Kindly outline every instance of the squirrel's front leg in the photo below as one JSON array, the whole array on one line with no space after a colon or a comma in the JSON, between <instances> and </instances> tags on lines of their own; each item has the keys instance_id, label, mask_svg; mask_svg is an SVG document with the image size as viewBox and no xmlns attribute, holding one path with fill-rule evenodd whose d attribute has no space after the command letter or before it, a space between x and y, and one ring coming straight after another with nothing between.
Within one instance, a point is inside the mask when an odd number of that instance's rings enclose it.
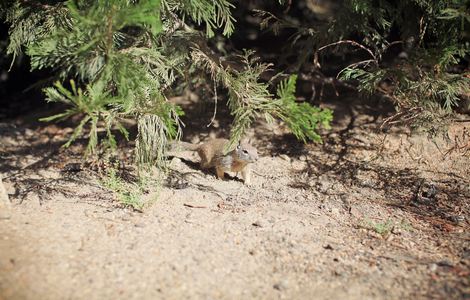
<instances>
[{"instance_id":1,"label":"squirrel's front leg","mask_svg":"<svg viewBox=\"0 0 470 300\"><path fill-rule=\"evenodd\" d=\"M247 185L251 185L251 168L250 164L249 164L245 166L241 172L241 175L243 179L245 184Z\"/></svg>"},{"instance_id":2,"label":"squirrel's front leg","mask_svg":"<svg viewBox=\"0 0 470 300\"><path fill-rule=\"evenodd\" d=\"M216 174L218 179L224 179L224 169L220 167L216 167Z\"/></svg>"}]
</instances>

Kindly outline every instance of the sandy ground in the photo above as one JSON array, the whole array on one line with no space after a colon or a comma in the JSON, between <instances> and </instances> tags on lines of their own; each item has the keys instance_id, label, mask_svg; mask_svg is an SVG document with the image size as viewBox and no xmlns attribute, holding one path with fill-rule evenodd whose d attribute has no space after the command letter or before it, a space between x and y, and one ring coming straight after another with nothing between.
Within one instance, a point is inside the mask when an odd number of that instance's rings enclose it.
<instances>
[{"instance_id":1,"label":"sandy ground","mask_svg":"<svg viewBox=\"0 0 470 300\"><path fill-rule=\"evenodd\" d=\"M419 134L411 135L404 128L395 128L386 134L378 132L379 120L357 107L344 113L338 107L334 128L326 134L322 145L303 145L279 128L260 125L250 134L263 157L254 165L253 186L247 186L235 178L219 181L210 173L204 173L195 167L196 156L189 152L172 160L170 178L160 191L157 200L142 212L121 206L112 192L101 186L97 177L82 161L80 144L68 150L58 148L70 129L45 124L38 126L16 120L16 125L1 123L0 167L12 204L10 208L3 206L0 216L0 299L343 299L470 299L470 237L469 224L470 200L469 157L458 151L443 155L450 145L441 140L431 141ZM468 122L453 130L458 134ZM177 176L180 184L172 184Z\"/></svg>"}]
</instances>

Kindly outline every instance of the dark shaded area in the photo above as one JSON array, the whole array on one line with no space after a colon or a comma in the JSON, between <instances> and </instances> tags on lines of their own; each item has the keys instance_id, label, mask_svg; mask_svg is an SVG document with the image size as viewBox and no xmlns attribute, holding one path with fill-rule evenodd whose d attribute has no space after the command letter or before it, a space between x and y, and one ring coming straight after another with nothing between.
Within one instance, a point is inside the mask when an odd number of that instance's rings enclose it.
<instances>
[{"instance_id":1,"label":"dark shaded area","mask_svg":"<svg viewBox=\"0 0 470 300\"><path fill-rule=\"evenodd\" d=\"M24 54L17 56L13 62L13 55L6 55L8 40L8 27L5 23L0 23L0 114L0 121L5 119L14 118L38 109L45 110L51 109L53 106L45 102L41 89L51 83L47 80L52 74L48 71L37 71L31 72L29 58Z\"/></svg>"},{"instance_id":2,"label":"dark shaded area","mask_svg":"<svg viewBox=\"0 0 470 300\"><path fill-rule=\"evenodd\" d=\"M270 31L260 29L261 17L256 15L256 10L264 10L279 16L288 16L299 20L307 25L309 21L315 21L317 17L306 5L306 1L296 1L286 6L281 5L276 1L238 1L234 2L233 17L237 20L235 33L228 39L216 37L208 42L215 50L218 44L222 43L227 54L241 53L245 49L256 50L256 56L260 56L262 61L273 64L273 71L261 79L266 80L278 72L297 73L293 68L298 61L297 49L289 49L289 40L295 31L294 29L285 28L276 35ZM8 24L0 23L0 30L0 100L0 121L17 117L35 111L49 115L46 111L51 110L63 111L63 107L56 104L49 104L44 101L43 88L51 85L54 80L54 73L50 70L31 71L29 57L24 54L18 55L12 64L13 57L5 54L8 43ZM304 74L298 78L297 87L297 95L300 100L308 101L316 105L354 91L342 85L334 78L338 70L345 66L344 57L329 55L327 64L322 67L322 74L313 74L311 62L302 67ZM225 120L225 99L221 96L219 100L218 111L222 113L218 119L224 123L219 127L223 128L231 122L230 116ZM204 103L209 99L201 99L202 104L198 104L197 113L203 113L209 123L213 108ZM192 119L186 116L185 120L189 127ZM328 4L328 1L319 1L320 5ZM324 76L331 76L331 78L324 78ZM219 96L224 94L222 90Z\"/></svg>"},{"instance_id":3,"label":"dark shaded area","mask_svg":"<svg viewBox=\"0 0 470 300\"><path fill-rule=\"evenodd\" d=\"M337 71L353 58L330 55L327 64L323 63L322 74L312 71L311 61L302 68L297 84L297 95L299 100L308 101L316 105L332 108L335 116L333 127L342 128L337 131L323 132L325 143L316 147L331 158L327 164L311 160L312 168L304 171L311 175L331 174L352 185L363 187L357 180L358 171L374 172L382 183L378 188L399 198L402 189L396 189L392 186L406 187L408 191L416 190L416 184L422 179L410 170L384 170L351 162L345 159L345 155L354 147L372 147L364 145L351 131L357 126L357 116L363 116L368 120L360 122L361 126L370 124L370 130L381 130L377 124L394 112L393 105L385 98L377 97L363 98L355 90L334 80ZM221 41L229 52L239 52L245 49L254 49L263 61L273 63L276 71L288 72L291 65L295 64L297 56L288 57L285 50L294 30L284 29L277 35L260 29L259 25L261 18L254 13L254 9L269 11L275 15L283 16L287 14L304 22L315 22L317 17L311 10L306 8L306 1L295 1L286 7L279 5L277 1L238 1L232 14L237 21L235 33L227 40L217 38L211 41L212 46ZM63 108L45 103L41 88L50 84L52 73L47 70L30 72L29 58L25 55L18 56L11 66L12 56L5 56L8 36L8 28L6 24L0 24L0 48L3 54L0 58L0 122L22 116L27 116L29 122L36 123L39 116L51 115L53 109L59 111ZM222 96L224 91L219 91L216 117L212 120L215 104L211 87L204 87L204 94L183 96L182 105L186 113L182 119L186 126L184 130L184 139L188 141L213 137L228 137L232 118L226 105L226 99ZM30 167L41 167L50 163L51 158L57 158L57 154L62 151L60 147L66 139L52 139L57 133L51 132L46 143L39 143L30 147L20 147L15 151L7 153L0 150L0 157L9 163L2 165L0 172L13 171L20 171L12 161L33 153L44 158ZM261 154L275 156L284 154L295 159L307 154L312 146L301 143L292 134L276 135L263 134L257 145ZM0 134L13 139L18 135L25 135L24 129L15 130L14 125L4 124L0 128ZM81 139L75 143L83 150L86 146L86 139ZM388 55L397 55L401 46L393 49ZM70 125L73 129L74 119L60 126ZM330 1L332 11L339 2ZM135 126L131 131L131 141L135 136ZM197 164L187 162L194 169L198 168ZM41 130L40 125L33 134L37 134ZM391 32L396 35L392 39L397 38L398 34L396 30ZM358 52L354 59L360 58L362 54ZM119 142L123 142L122 137L118 134ZM357 142L353 147L351 142ZM33 115L33 111L40 112ZM321 4L326 1L317 1Z\"/></svg>"},{"instance_id":4,"label":"dark shaded area","mask_svg":"<svg viewBox=\"0 0 470 300\"><path fill-rule=\"evenodd\" d=\"M429 223L444 234L450 231L455 226L466 226L468 222L467 215L470 208L468 201L470 194L466 187L470 185L470 180L457 174L452 170L439 173L442 179L438 180L431 180L414 166L407 167L383 166L382 145L373 143L365 136L358 135L358 128L366 128L370 131L380 131L380 124L377 119L385 109L377 105L376 110L369 108L360 101L350 101L350 104L336 102L335 111L343 113L335 123L333 128L325 137L322 145L291 146L290 151L286 151L289 138L285 138L284 142L276 141L275 145L281 146L272 150L279 154L288 153L289 157L299 159L303 154L308 166L301 171L297 171L290 186L301 189L316 189L320 194L329 193L336 194L334 190L329 190L336 182L348 187L352 190L368 190L387 196L389 206L396 207L413 214ZM376 158L365 161L357 158L354 154L365 150L375 152ZM344 199L348 199L350 195L342 193L337 194ZM312 182L310 178L319 178L318 182ZM400 130L396 129L393 134L399 134Z\"/></svg>"}]
</instances>

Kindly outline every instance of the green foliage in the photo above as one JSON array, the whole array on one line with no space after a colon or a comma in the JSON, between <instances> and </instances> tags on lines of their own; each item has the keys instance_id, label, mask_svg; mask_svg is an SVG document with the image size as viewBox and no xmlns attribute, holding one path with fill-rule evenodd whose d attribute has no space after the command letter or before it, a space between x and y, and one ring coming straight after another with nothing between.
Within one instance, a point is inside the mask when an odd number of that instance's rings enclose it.
<instances>
[{"instance_id":1,"label":"green foliage","mask_svg":"<svg viewBox=\"0 0 470 300\"><path fill-rule=\"evenodd\" d=\"M455 109L459 104L461 95L470 93L470 78L461 75L444 72L426 70L418 64L405 64L397 66L364 69L355 67L345 69L340 73L339 78L346 80L353 80L358 82L358 87L359 91L371 94L381 91L391 98L397 106L398 113L403 116L402 121L408 123L414 127L424 127L432 134L437 133L442 126L453 114ZM387 91L380 90L380 83L386 82L394 88Z\"/></svg>"},{"instance_id":2,"label":"green foliage","mask_svg":"<svg viewBox=\"0 0 470 300\"><path fill-rule=\"evenodd\" d=\"M87 129L89 139L88 150L93 152L98 144L98 133L100 126L105 128L108 144L112 147L117 146L112 129L116 128L127 138L128 134L120 120L127 118L137 118L150 114L157 115L167 130L161 133L175 137L178 125L178 109L169 103L162 92L164 87L170 86L174 81L178 59L164 57L159 47L152 47L152 39L157 37L162 28L160 17L160 2L153 0L140 1L131 5L126 1L102 1L68 1L64 4L57 5L63 10L55 12L60 16L54 19L67 20L60 26L51 21L47 22L57 26L49 26L38 34L34 31L26 37L25 28L32 25L31 20L43 20L49 18L45 13L49 13L53 6L49 6L43 11L39 10L35 12L18 4L10 11L11 19L22 25L18 27L10 26L12 52L16 54L21 44L27 46L27 53L31 58L32 69L53 68L60 79L77 78L84 89L76 87L75 81L70 81L70 91L59 82L44 90L48 101L65 103L72 107L63 113L42 120L46 121L59 120L78 114L84 116L65 146L69 145Z\"/></svg>"},{"instance_id":3,"label":"green foliage","mask_svg":"<svg viewBox=\"0 0 470 300\"><path fill-rule=\"evenodd\" d=\"M270 65L258 62L258 58L254 57L250 50L239 56L244 68L239 71L219 65L206 54L200 50L194 49L192 55L194 62L205 69L229 91L229 107L234 118L231 134L231 138L226 150L230 149L239 141L246 130L258 116L263 116L268 122L277 117L284 121L296 136L304 142L308 140L319 142L321 139L316 130L321 126L328 128L332 115L331 111L313 107L306 103L299 104L295 103L295 89L296 75L292 76L287 80L281 82L278 88L277 99L269 92L269 85L259 81L261 74L268 70Z\"/></svg>"},{"instance_id":4,"label":"green foliage","mask_svg":"<svg viewBox=\"0 0 470 300\"><path fill-rule=\"evenodd\" d=\"M390 220L385 221L387 222L376 222L378 223L369 220L367 223L366 229L367 228L368 228L383 236L389 235L391 232L394 226L393 222Z\"/></svg>"},{"instance_id":5,"label":"green foliage","mask_svg":"<svg viewBox=\"0 0 470 300\"><path fill-rule=\"evenodd\" d=\"M108 168L108 174L102 180L102 185L114 192L118 200L125 205L129 205L135 209L141 210L144 204L141 200L141 192L139 187L135 184L131 184L123 180L119 177L115 168Z\"/></svg>"},{"instance_id":6,"label":"green foliage","mask_svg":"<svg viewBox=\"0 0 470 300\"><path fill-rule=\"evenodd\" d=\"M160 163L160 167L164 167L165 149L162 145L167 145L168 141L167 138L175 139L180 137L181 133L180 129L172 120L179 118L177 117L183 113L178 110L175 110L171 107L167 106L168 112L160 114L163 118L167 118L166 120L155 114L147 114L138 119L138 135L136 145L136 155L137 163L141 166L149 166L156 162Z\"/></svg>"},{"instance_id":7,"label":"green foliage","mask_svg":"<svg viewBox=\"0 0 470 300\"><path fill-rule=\"evenodd\" d=\"M331 119L331 112L312 107L308 104L295 102L295 77L291 78L279 87L277 98L270 93L270 84L259 80L261 75L270 65L259 63L251 51L234 58L242 68L232 68L221 64L207 46L207 38L213 37L218 30L224 37L233 34L235 21L231 14L234 5L226 0L142 0L136 1L114 0L80 0L32 2L11 1L11 6L0 6L0 13L10 25L10 44L7 52L18 56L24 48L31 61L31 68L54 70L57 83L44 89L48 101L64 103L69 107L62 113L42 119L46 121L58 121L77 115L82 117L65 146L69 146L74 140L86 134L89 140L87 151L94 152L101 141L116 149L115 135L118 130L127 138L129 134L123 125L130 119L136 121L138 129L136 141L136 162L141 166L157 165L164 169L165 148L168 141L182 136L179 117L183 114L181 109L168 101L167 97L184 88L190 76L201 77L201 71L211 74L213 80L228 90L228 105L233 117L231 140L233 146L241 138L256 118L263 116L270 121L276 117L284 121L300 140L321 141L316 129L320 126L326 127ZM198 32L199 27L204 27L205 35Z\"/></svg>"},{"instance_id":8,"label":"green foliage","mask_svg":"<svg viewBox=\"0 0 470 300\"><path fill-rule=\"evenodd\" d=\"M38 3L27 6L21 5L19 1L6 1L6 6L0 7L2 10L0 14L5 16L5 21L10 24L9 37L9 44L7 50L7 54L13 54L13 59L21 53L21 46L29 46L33 44L39 39L47 36L60 27L70 27L70 21L66 7L62 4L50 5Z\"/></svg>"},{"instance_id":9,"label":"green foliage","mask_svg":"<svg viewBox=\"0 0 470 300\"><path fill-rule=\"evenodd\" d=\"M470 54L470 43L465 38L464 33L469 24L467 5L464 1L400 1L394 5L382 7L386 13L386 18L390 23L399 27L406 42L405 49L409 56L407 61L403 61L397 64L384 64L380 59L388 47L375 50L377 58L376 64L365 67L360 65L345 69L339 77L345 80L352 79L358 80L359 90L371 93L378 91L380 82L388 82L393 86L393 90L386 93L396 104L399 112L406 110L413 110L420 113L414 114L412 122L415 125L435 129L435 123L449 118L460 101L459 96L470 92L470 79L463 74L452 74L448 71L449 67L458 64L460 60ZM373 18L371 11L366 9L363 13ZM383 36L392 29L387 26L385 33L376 33ZM380 19L373 19L375 24L382 24Z\"/></svg>"},{"instance_id":10,"label":"green foliage","mask_svg":"<svg viewBox=\"0 0 470 300\"><path fill-rule=\"evenodd\" d=\"M56 102L61 102L72 106L64 112L56 115L41 119L43 121L61 120L77 114L81 113L85 116L76 128L69 140L64 146L67 147L82 134L84 126L88 123L90 124L88 149L93 152L98 142L98 137L97 133L98 127L98 121L102 119L106 120L105 127L109 144L113 147L116 146L113 134L111 132L111 128L115 121L116 111L108 108L108 106L113 104L113 99L106 90L102 82L98 82L93 85L88 85L85 92L80 88L76 88L75 81L70 80L71 91L65 88L60 82L56 82L55 87L46 88L45 91L47 101ZM126 138L128 135L127 130L120 124L116 124Z\"/></svg>"},{"instance_id":11,"label":"green foliage","mask_svg":"<svg viewBox=\"0 0 470 300\"><path fill-rule=\"evenodd\" d=\"M318 142L322 141L320 136L317 132L320 126L328 130L333 117L332 111L328 109L322 109L312 106L307 103L295 103L296 99L294 95L296 86L297 75L292 75L287 79L280 82L277 91L279 112L279 116L287 125L297 138L305 142L308 140Z\"/></svg>"},{"instance_id":12,"label":"green foliage","mask_svg":"<svg viewBox=\"0 0 470 300\"><path fill-rule=\"evenodd\" d=\"M293 56L297 58L296 70L300 69L313 58L314 65L310 72L319 72L320 64L324 58L339 56L344 60L357 60L339 71L338 78L355 83L359 91L369 94L381 93L387 95L395 104L400 115L405 117L408 124L423 125L428 128L434 123L450 118L462 95L470 93L469 77L462 71L456 72L454 67L464 60L468 61L470 53L470 18L468 1L463 0L445 1L402 0L398 1L345 0L339 5L334 6L324 17L316 11L315 18L305 17L298 22L293 22L292 18L276 16L268 12L257 12L262 17L261 28L271 30L277 35L285 29L296 29L283 53L286 57ZM408 58L390 61L391 54L400 49ZM381 87L384 83L390 87L387 91Z\"/></svg>"},{"instance_id":13,"label":"green foliage","mask_svg":"<svg viewBox=\"0 0 470 300\"><path fill-rule=\"evenodd\" d=\"M137 211L141 211L155 200L155 197L148 199L145 194L151 188L159 185L158 179L154 176L150 177L147 173L144 175L139 177L137 181L125 181L119 174L118 168L115 166L111 167L107 168L107 173L101 179L101 185L113 192L117 200L123 205L131 207Z\"/></svg>"},{"instance_id":14,"label":"green foliage","mask_svg":"<svg viewBox=\"0 0 470 300\"><path fill-rule=\"evenodd\" d=\"M205 24L205 28L206 36L210 38L214 36L214 31L218 28L223 28L223 35L230 36L234 30L234 23L235 21L231 14L230 10L235 6L228 1L224 0L184 0L180 1L170 0L164 0L162 1L167 9L171 11L179 11L185 16L189 16L197 25Z\"/></svg>"},{"instance_id":15,"label":"green foliage","mask_svg":"<svg viewBox=\"0 0 470 300\"><path fill-rule=\"evenodd\" d=\"M232 58L231 64L221 59L207 45L207 39L216 35L229 36L234 32L235 21L230 11L235 7L229 0L145 0L133 1L117 0L19 1L10 0L0 6L0 14L10 26L8 52L15 57L24 50L30 56L32 69L53 69L57 83L44 90L48 101L64 103L70 107L63 112L43 120L56 122L77 114L82 117L66 146L84 134L89 138L88 150L93 153L102 139L111 147L116 147L115 133L119 131L127 138L124 121L135 120L138 127L136 146L136 162L141 165L157 164L163 168L165 143L181 136L180 119L182 110L166 99L184 89L192 78L204 79L202 72L210 74L211 80L226 89L228 96L228 105L233 117L230 148L239 141L256 119L262 117L269 121L277 118L283 121L300 140L320 142L319 127L328 128L332 115L331 111L295 101L296 76L292 76L280 82L277 88L259 78L273 66L260 62L250 50ZM429 123L439 117L450 115L459 101L459 96L469 91L469 77L448 71L469 54L468 26L469 22L468 5L462 0L444 1L402 0L398 1L344 0L341 6L331 6L330 15L309 19L305 24L264 12L258 13L266 18L262 23L263 28L279 32L285 28L296 29L288 45L299 60L293 72L301 72L301 67L313 58L315 68L319 67L323 58L333 53L341 55L352 54L365 59L345 67L339 74L339 78L357 83L358 90L367 93L385 93L393 100L399 111L412 111L408 116ZM400 45L408 55L408 60L396 63L385 60L389 50ZM381 86L386 82L393 87L384 92ZM277 1L282 5L293 6L292 1ZM390 40L397 32L400 39ZM355 36L357 40L344 40Z\"/></svg>"},{"instance_id":16,"label":"green foliage","mask_svg":"<svg viewBox=\"0 0 470 300\"><path fill-rule=\"evenodd\" d=\"M360 226L367 229L371 230L379 234L384 237L390 235L393 231L397 229L405 231L411 231L414 229L413 228L409 222L404 219L402 219L399 223L389 219L383 222L375 222L371 220L367 219L365 220L364 220Z\"/></svg>"}]
</instances>

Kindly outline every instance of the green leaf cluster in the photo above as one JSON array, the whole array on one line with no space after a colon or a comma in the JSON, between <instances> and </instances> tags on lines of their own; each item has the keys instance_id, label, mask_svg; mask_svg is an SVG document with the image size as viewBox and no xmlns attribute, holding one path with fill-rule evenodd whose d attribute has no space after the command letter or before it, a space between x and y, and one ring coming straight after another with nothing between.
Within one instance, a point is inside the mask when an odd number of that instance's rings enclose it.
<instances>
[{"instance_id":1,"label":"green leaf cluster","mask_svg":"<svg viewBox=\"0 0 470 300\"><path fill-rule=\"evenodd\" d=\"M113 148L118 146L114 135L120 131L126 138L130 137L125 125L130 120L136 121L138 130L135 153L137 164L145 166L156 164L163 168L166 145L170 140L181 137L181 109L167 99L187 86L190 76L204 78L201 73L209 74L216 83L226 88L228 95L228 105L233 117L231 140L233 146L243 136L256 118L264 116L268 120L278 118L284 121L300 140L321 141L317 131L320 126L326 127L331 119L331 112L295 101L295 76L281 84L276 97L270 93L271 83L261 81L260 77L270 66L260 63L251 51L234 58L243 68L233 68L222 65L207 46L207 39L218 33L227 37L235 31L235 21L230 11L235 6L227 0L80 0L31 2L10 0L12 5L0 6L0 14L10 26L10 44L8 50L12 55L22 55L23 50L31 59L32 70L48 69L54 71L53 86L44 89L48 101L65 103L68 109L43 121L59 121L77 115L81 118L65 147L83 135L88 135L88 152L94 152L101 141Z\"/></svg>"},{"instance_id":2,"label":"green leaf cluster","mask_svg":"<svg viewBox=\"0 0 470 300\"><path fill-rule=\"evenodd\" d=\"M287 125L297 138L305 142L309 140L317 142L322 142L321 137L318 133L319 128L329 129L333 116L332 111L328 109L323 109L316 107L304 102L302 103L297 103L295 96L296 83L297 75L291 75L288 79L281 81L278 86L277 93L278 115Z\"/></svg>"},{"instance_id":3,"label":"green leaf cluster","mask_svg":"<svg viewBox=\"0 0 470 300\"><path fill-rule=\"evenodd\" d=\"M157 115L167 129L163 132L169 137L176 137L179 131L179 117L181 110L167 101L164 92L175 80L175 73L179 71L176 66L181 63L181 58L164 56L163 50L156 42L163 28L160 15L161 5L160 0L143 0L135 2L99 0L100 1L69 1L57 4L41 4L38 9L18 2L7 11L7 22L10 22L10 52L17 55L21 50L21 45L25 46L26 52L31 57L31 66L33 70L46 68L55 70L58 81L53 86L44 89L48 101L66 103L70 108L64 112L42 120L46 121L61 120L76 114L84 116L65 145L66 146L82 135L85 129L89 137L88 150L94 152L99 142L98 133L102 127L106 133L106 143L112 147L117 147L113 129L120 131L127 139L129 135L122 122L128 119L138 119L149 114ZM26 29L33 25L42 30L26 33ZM69 84L64 85L63 81L72 78Z\"/></svg>"},{"instance_id":4,"label":"green leaf cluster","mask_svg":"<svg viewBox=\"0 0 470 300\"><path fill-rule=\"evenodd\" d=\"M277 98L269 92L269 84L259 81L260 76L269 69L270 65L259 62L251 51L247 51L238 57L243 64L242 70L236 70L218 64L202 51L194 49L192 55L194 62L205 69L228 90L229 99L228 104L234 119L232 126L230 142L227 146L227 151L234 147L242 137L244 133L257 117L263 117L270 123L276 118L283 120L297 138L305 142L309 141L322 142L317 130L321 127L329 128L329 124L332 119L332 112L327 109L322 109L312 106L307 103L295 103L295 94L296 74L278 84Z\"/></svg>"},{"instance_id":5,"label":"green leaf cluster","mask_svg":"<svg viewBox=\"0 0 470 300\"><path fill-rule=\"evenodd\" d=\"M355 84L360 92L371 94L379 93L384 94L393 101L399 111L407 110L420 111L415 123L423 125L423 119L427 120L429 124L451 118L454 108L460 105L463 95L468 95L470 87L468 74L462 70L470 55L470 3L465 0L438 0L434 1L414 0L391 1L387 0L345 0L339 5L335 5L324 15L315 11L315 17L304 16L294 23L290 17L277 16L268 12L257 12L263 19L260 26L275 33L294 31L284 53L286 61L294 55L297 59L296 69L300 71L313 58L314 66L311 72L320 72L321 64L325 61L340 59L345 62L337 77ZM391 87L387 92L381 88L384 84Z\"/></svg>"}]
</instances>

